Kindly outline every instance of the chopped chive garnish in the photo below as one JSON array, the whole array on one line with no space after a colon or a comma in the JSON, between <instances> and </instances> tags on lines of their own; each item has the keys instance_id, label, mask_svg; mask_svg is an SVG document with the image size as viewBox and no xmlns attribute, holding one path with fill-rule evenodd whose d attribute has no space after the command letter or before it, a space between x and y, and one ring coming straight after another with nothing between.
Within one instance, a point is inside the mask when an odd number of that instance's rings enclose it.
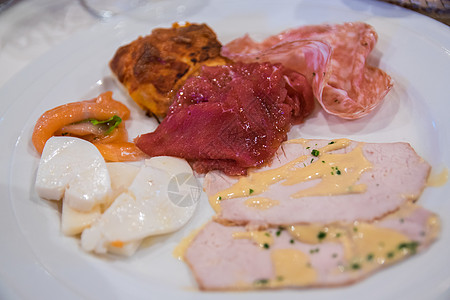
<instances>
[{"instance_id":1,"label":"chopped chive garnish","mask_svg":"<svg viewBox=\"0 0 450 300\"><path fill-rule=\"evenodd\" d=\"M269 280L267 279L258 279L260 280L255 280L254 283L256 285L265 285L269 283Z\"/></svg>"},{"instance_id":2,"label":"chopped chive garnish","mask_svg":"<svg viewBox=\"0 0 450 300\"><path fill-rule=\"evenodd\" d=\"M326 237L327 233L322 231L320 231L317 236L318 239L321 240L322 240Z\"/></svg>"},{"instance_id":3,"label":"chopped chive garnish","mask_svg":"<svg viewBox=\"0 0 450 300\"><path fill-rule=\"evenodd\" d=\"M412 254L416 253L417 248L419 245L419 243L414 241L407 243L402 243L398 245L398 249L401 250L405 249L408 250Z\"/></svg>"},{"instance_id":4,"label":"chopped chive garnish","mask_svg":"<svg viewBox=\"0 0 450 300\"><path fill-rule=\"evenodd\" d=\"M115 115L114 116L107 120L102 120L102 121L94 119L88 119L88 121L92 123L94 125L105 124L109 127L105 134L108 134L112 132L122 121L122 120L119 116Z\"/></svg>"},{"instance_id":5,"label":"chopped chive garnish","mask_svg":"<svg viewBox=\"0 0 450 300\"><path fill-rule=\"evenodd\" d=\"M320 152L319 150L314 149L311 151L311 155L315 156L315 157L319 156Z\"/></svg>"}]
</instances>

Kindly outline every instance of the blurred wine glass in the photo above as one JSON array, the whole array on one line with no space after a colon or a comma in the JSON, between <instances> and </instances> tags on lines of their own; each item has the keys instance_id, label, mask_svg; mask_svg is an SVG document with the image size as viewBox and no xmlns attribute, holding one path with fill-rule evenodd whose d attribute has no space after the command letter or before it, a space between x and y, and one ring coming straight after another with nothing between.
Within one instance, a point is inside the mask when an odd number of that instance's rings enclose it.
<instances>
[{"instance_id":1,"label":"blurred wine glass","mask_svg":"<svg viewBox=\"0 0 450 300\"><path fill-rule=\"evenodd\" d=\"M0 12L8 7L9 7L9 5L15 0L0 0Z\"/></svg>"},{"instance_id":2,"label":"blurred wine glass","mask_svg":"<svg viewBox=\"0 0 450 300\"><path fill-rule=\"evenodd\" d=\"M122 16L130 18L136 21L158 23L166 22L183 21L187 20L188 17L199 12L202 8L206 6L209 0L79 0L82 7L91 14L103 21L115 16Z\"/></svg>"},{"instance_id":3,"label":"blurred wine glass","mask_svg":"<svg viewBox=\"0 0 450 300\"><path fill-rule=\"evenodd\" d=\"M142 6L148 2L148 0L80 0L81 5L90 13L99 18L104 19L112 17L119 14L124 13Z\"/></svg>"}]
</instances>

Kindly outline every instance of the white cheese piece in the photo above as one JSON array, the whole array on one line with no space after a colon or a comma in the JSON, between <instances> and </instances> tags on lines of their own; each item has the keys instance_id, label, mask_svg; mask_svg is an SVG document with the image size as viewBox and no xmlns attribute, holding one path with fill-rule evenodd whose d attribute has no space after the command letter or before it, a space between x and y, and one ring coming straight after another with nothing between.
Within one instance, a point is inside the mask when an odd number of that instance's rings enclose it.
<instances>
[{"instance_id":1,"label":"white cheese piece","mask_svg":"<svg viewBox=\"0 0 450 300\"><path fill-rule=\"evenodd\" d=\"M97 204L104 202L111 189L110 177L104 160L97 148L92 144L82 139L70 137L52 137L47 141L42 154L36 178L35 189L40 197L51 200L60 200L64 195L64 200L71 208L88 213Z\"/></svg>"},{"instance_id":2,"label":"white cheese piece","mask_svg":"<svg viewBox=\"0 0 450 300\"><path fill-rule=\"evenodd\" d=\"M176 205L173 198L170 194L170 185L176 182L175 177L180 174L182 178L191 180L178 183L187 184L190 188L177 190L179 199L196 197L200 196L200 187L196 185L196 181L192 170L185 160L171 157L157 157L154 164L151 159L143 166L126 192L121 194L95 223L91 227L84 230L81 237L82 248L87 251L93 251L99 253L105 253L109 248L111 244L135 242L149 236L172 232L177 230L187 223L195 211L198 199L191 199L182 203L184 205Z\"/></svg>"},{"instance_id":3,"label":"white cheese piece","mask_svg":"<svg viewBox=\"0 0 450 300\"><path fill-rule=\"evenodd\" d=\"M61 222L61 226L63 234L68 235L75 235L81 233L84 229L88 227L101 216L101 210L99 205L95 206L91 211L87 212L83 212L76 210L72 208L63 201L62 209Z\"/></svg>"},{"instance_id":4,"label":"white cheese piece","mask_svg":"<svg viewBox=\"0 0 450 300\"><path fill-rule=\"evenodd\" d=\"M107 209L114 199L120 194L127 190L129 186L133 181L140 169L138 166L127 163L114 162L106 164L110 176L112 193L107 198L107 202L103 203L102 207L99 205L95 206L92 210L85 212L79 211L72 208L63 201L61 218L62 232L66 235L75 235L81 233L84 229L88 227L101 216L103 210ZM112 247L109 252L122 253L123 256L134 251L133 249L138 247L140 243L132 243L120 248Z\"/></svg>"},{"instance_id":5,"label":"white cheese piece","mask_svg":"<svg viewBox=\"0 0 450 300\"><path fill-rule=\"evenodd\" d=\"M110 176L112 193L110 195L109 199L104 203L103 208L105 210L109 207L114 200L118 196L124 192L126 192L140 170L140 166L135 165L130 163L116 162L106 163L107 168Z\"/></svg>"}]
</instances>

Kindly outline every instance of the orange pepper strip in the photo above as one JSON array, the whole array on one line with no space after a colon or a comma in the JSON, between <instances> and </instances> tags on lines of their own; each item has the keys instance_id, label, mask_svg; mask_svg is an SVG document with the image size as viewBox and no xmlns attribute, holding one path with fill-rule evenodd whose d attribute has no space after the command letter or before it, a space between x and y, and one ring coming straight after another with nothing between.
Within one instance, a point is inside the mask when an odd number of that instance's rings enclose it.
<instances>
[{"instance_id":1,"label":"orange pepper strip","mask_svg":"<svg viewBox=\"0 0 450 300\"><path fill-rule=\"evenodd\" d=\"M134 143L128 142L115 142L113 143L96 143L94 144L100 152L106 161L112 162L135 161L144 159L149 157L145 153L140 150Z\"/></svg>"},{"instance_id":2,"label":"orange pepper strip","mask_svg":"<svg viewBox=\"0 0 450 300\"><path fill-rule=\"evenodd\" d=\"M90 118L100 120L106 120L116 115L125 120L129 118L130 112L128 108L123 104L112 99L112 92L107 92L94 99L66 104L55 108L48 111L43 114L36 123L32 137L32 142L39 154L42 154L43 149L47 140L53 136L59 129L67 125L85 120Z\"/></svg>"}]
</instances>

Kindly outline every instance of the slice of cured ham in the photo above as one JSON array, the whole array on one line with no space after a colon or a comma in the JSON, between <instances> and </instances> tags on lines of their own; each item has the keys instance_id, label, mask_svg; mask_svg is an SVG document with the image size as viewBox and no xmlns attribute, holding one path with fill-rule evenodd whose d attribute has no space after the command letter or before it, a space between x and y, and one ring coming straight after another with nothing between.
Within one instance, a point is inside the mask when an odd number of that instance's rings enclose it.
<instances>
[{"instance_id":1,"label":"slice of cured ham","mask_svg":"<svg viewBox=\"0 0 450 300\"><path fill-rule=\"evenodd\" d=\"M204 290L228 290L266 288L336 286L355 282L382 268L402 260L413 254L425 250L435 239L439 230L439 223L436 215L420 207L413 205L407 205L397 212L373 223L341 223L316 225L302 228L291 226L272 228L262 231L249 231L243 226L225 226L215 222L208 223L197 235L187 249L184 257L193 272L200 288Z\"/></svg>"},{"instance_id":2,"label":"slice of cured ham","mask_svg":"<svg viewBox=\"0 0 450 300\"><path fill-rule=\"evenodd\" d=\"M247 168L259 166L271 158L285 139L291 124L301 122L312 111L314 103L312 90L305 77L282 66L268 63L254 63L250 64L239 63L232 65L209 67L203 67L199 76L190 78L180 90L167 116L154 132L142 135L135 140L137 146L149 156L177 156L191 161L195 170L202 173L215 169L223 171L228 174L245 174Z\"/></svg>"},{"instance_id":3,"label":"slice of cured ham","mask_svg":"<svg viewBox=\"0 0 450 300\"><path fill-rule=\"evenodd\" d=\"M298 56L295 52L289 51L294 43L313 43L311 40L324 42L332 47L331 62L329 66L324 65L322 61L316 59L312 62L321 67L313 71L309 65L302 63L294 65L296 71L306 75L309 80L313 72L316 82L312 85L320 88L314 88L315 96L324 109L329 113L347 119L355 119L365 116L377 106L391 89L393 83L390 77L383 71L366 63L366 59L373 49L377 41L378 36L373 27L365 23L359 22L332 25L310 25L288 30L268 38L260 43L253 41L248 35L232 41L222 48L222 55L237 61L262 61L279 62L290 61L293 55ZM280 57L280 49L284 49L284 58ZM303 51L303 48L296 51Z\"/></svg>"},{"instance_id":4,"label":"slice of cured ham","mask_svg":"<svg viewBox=\"0 0 450 300\"><path fill-rule=\"evenodd\" d=\"M406 143L363 143L342 139L332 141L299 139L286 142L280 148L271 164L256 170L250 170L247 177L231 177L219 172L210 172L205 176L204 189L218 212L217 218L220 222L247 225L262 226L319 222L326 223L341 221L352 222L356 220L369 221L376 219L396 210L409 200L415 201L424 189L431 167Z\"/></svg>"}]
</instances>

